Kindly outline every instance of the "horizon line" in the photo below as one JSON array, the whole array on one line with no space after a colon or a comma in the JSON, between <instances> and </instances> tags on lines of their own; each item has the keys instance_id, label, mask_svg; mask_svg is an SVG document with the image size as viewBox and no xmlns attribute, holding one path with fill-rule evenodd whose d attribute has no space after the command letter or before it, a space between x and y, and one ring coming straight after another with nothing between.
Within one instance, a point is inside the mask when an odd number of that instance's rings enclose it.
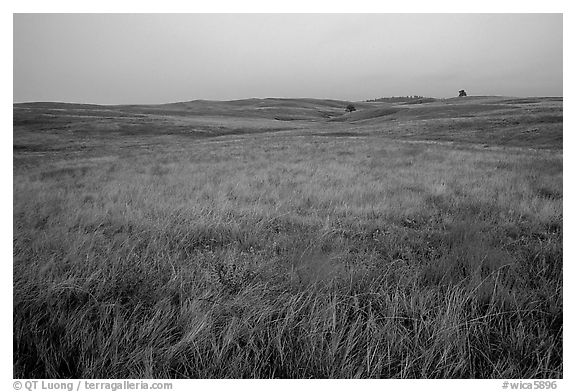
<instances>
[{"instance_id":1,"label":"horizon line","mask_svg":"<svg viewBox=\"0 0 576 392\"><path fill-rule=\"evenodd\" d=\"M367 101L385 98L402 98L411 96L383 96L376 98L371 98L363 100L351 100L331 98L299 97L254 97L222 100L216 99L203 99L201 98L189 100L152 103L120 103L114 104L85 102L63 101L13 101L13 105L28 104L40 104L47 103L68 104L83 105L106 106L135 106L158 105L168 105L181 103L198 102L217 102L221 103L254 100L301 100L310 99L322 101L338 101L354 103L373 103ZM443 100L457 98L488 98L492 97L497 98L563 98L563 95L530 95L524 96L502 95L468 95L465 97L460 97L456 96L444 97L422 96L422 98L430 98L439 100Z\"/></svg>"}]
</instances>

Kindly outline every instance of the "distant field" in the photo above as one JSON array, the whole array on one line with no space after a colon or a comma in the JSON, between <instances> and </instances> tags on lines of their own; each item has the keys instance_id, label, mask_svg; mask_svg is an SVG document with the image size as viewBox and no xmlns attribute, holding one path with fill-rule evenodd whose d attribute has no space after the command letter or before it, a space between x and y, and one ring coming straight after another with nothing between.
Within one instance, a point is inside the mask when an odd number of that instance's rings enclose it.
<instances>
[{"instance_id":1,"label":"distant field","mask_svg":"<svg viewBox=\"0 0 576 392\"><path fill-rule=\"evenodd\" d=\"M468 97L420 104L353 103L358 111L345 113L348 102L310 99L293 100L273 99L220 102L200 101L152 106L107 106L42 103L14 104L13 374L15 378L354 378L563 378L563 333L562 260L563 219L562 98Z\"/></svg>"}]
</instances>

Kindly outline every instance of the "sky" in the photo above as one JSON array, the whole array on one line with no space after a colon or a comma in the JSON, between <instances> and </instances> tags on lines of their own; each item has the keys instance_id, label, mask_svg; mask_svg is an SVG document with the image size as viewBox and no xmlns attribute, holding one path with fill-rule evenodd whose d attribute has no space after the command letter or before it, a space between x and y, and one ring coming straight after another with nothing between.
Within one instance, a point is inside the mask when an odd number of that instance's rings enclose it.
<instances>
[{"instance_id":1,"label":"sky","mask_svg":"<svg viewBox=\"0 0 576 392\"><path fill-rule=\"evenodd\" d=\"M50 101L105 104L146 104L188 101L197 99L224 100L258 97L327 98L357 101L389 96L421 95L440 98L457 96L462 88L470 95L534 96L563 96L562 62L563 58L562 14L14 14L13 57L13 102Z\"/></svg>"}]
</instances>

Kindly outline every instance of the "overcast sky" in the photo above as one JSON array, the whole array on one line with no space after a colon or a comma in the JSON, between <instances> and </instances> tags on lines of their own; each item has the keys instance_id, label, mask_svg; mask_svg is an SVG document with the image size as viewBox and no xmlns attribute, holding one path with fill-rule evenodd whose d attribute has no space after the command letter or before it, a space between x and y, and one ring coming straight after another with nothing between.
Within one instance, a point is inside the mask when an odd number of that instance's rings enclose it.
<instances>
[{"instance_id":1,"label":"overcast sky","mask_svg":"<svg viewBox=\"0 0 576 392\"><path fill-rule=\"evenodd\" d=\"M224 100L257 97L305 97L361 100L394 95L454 96L463 88L471 95L543 96L562 96L562 14L48 14L14 14L14 102L37 101L55 101L110 104L135 103L161 103L202 99Z\"/></svg>"}]
</instances>

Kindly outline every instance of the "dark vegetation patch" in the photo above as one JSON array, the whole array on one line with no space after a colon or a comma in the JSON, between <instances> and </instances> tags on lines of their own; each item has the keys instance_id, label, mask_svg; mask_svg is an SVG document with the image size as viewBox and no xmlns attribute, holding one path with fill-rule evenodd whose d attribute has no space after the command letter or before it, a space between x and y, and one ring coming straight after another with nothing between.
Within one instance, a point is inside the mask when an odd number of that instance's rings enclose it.
<instances>
[{"instance_id":1,"label":"dark vegetation patch","mask_svg":"<svg viewBox=\"0 0 576 392\"><path fill-rule=\"evenodd\" d=\"M537 189L537 193L540 197L552 199L554 200L563 198L562 193L562 192L551 189L544 187L542 187Z\"/></svg>"},{"instance_id":2,"label":"dark vegetation patch","mask_svg":"<svg viewBox=\"0 0 576 392\"><path fill-rule=\"evenodd\" d=\"M467 117L473 117L479 113L502 110L509 109L507 106L495 104L468 104L448 105L433 105L420 107L412 109L408 112L404 112L405 115L418 117L419 118L444 118L448 117L452 118Z\"/></svg>"},{"instance_id":3,"label":"dark vegetation patch","mask_svg":"<svg viewBox=\"0 0 576 392\"><path fill-rule=\"evenodd\" d=\"M357 110L349 114L341 116L335 117L328 120L331 122L353 122L358 121L380 119L384 119L389 120L393 118L392 116L406 109L405 108L389 107L383 108L370 108L361 110Z\"/></svg>"},{"instance_id":4,"label":"dark vegetation patch","mask_svg":"<svg viewBox=\"0 0 576 392\"><path fill-rule=\"evenodd\" d=\"M45 151L47 150L45 146L39 145L28 145L14 144L12 149L16 152L36 152Z\"/></svg>"},{"instance_id":5,"label":"dark vegetation patch","mask_svg":"<svg viewBox=\"0 0 576 392\"><path fill-rule=\"evenodd\" d=\"M524 98L520 98L522 99L512 99L503 101L502 103L507 104L532 104L539 103L542 101L538 99Z\"/></svg>"},{"instance_id":6,"label":"dark vegetation patch","mask_svg":"<svg viewBox=\"0 0 576 392\"><path fill-rule=\"evenodd\" d=\"M361 132L351 132L342 131L338 132L331 132L319 133L315 133L309 134L312 136L336 137L361 137L368 136L369 134Z\"/></svg>"},{"instance_id":7,"label":"dark vegetation patch","mask_svg":"<svg viewBox=\"0 0 576 392\"><path fill-rule=\"evenodd\" d=\"M40 180L52 179L56 179L58 180L67 177L75 178L76 177L82 177L86 175L86 173L93 168L89 166L79 166L75 167L68 167L44 171L40 173Z\"/></svg>"},{"instance_id":8,"label":"dark vegetation patch","mask_svg":"<svg viewBox=\"0 0 576 392\"><path fill-rule=\"evenodd\" d=\"M502 103L507 104L538 104L544 102L560 102L564 101L562 97L539 97L537 98L528 98L510 99L502 101Z\"/></svg>"}]
</instances>

